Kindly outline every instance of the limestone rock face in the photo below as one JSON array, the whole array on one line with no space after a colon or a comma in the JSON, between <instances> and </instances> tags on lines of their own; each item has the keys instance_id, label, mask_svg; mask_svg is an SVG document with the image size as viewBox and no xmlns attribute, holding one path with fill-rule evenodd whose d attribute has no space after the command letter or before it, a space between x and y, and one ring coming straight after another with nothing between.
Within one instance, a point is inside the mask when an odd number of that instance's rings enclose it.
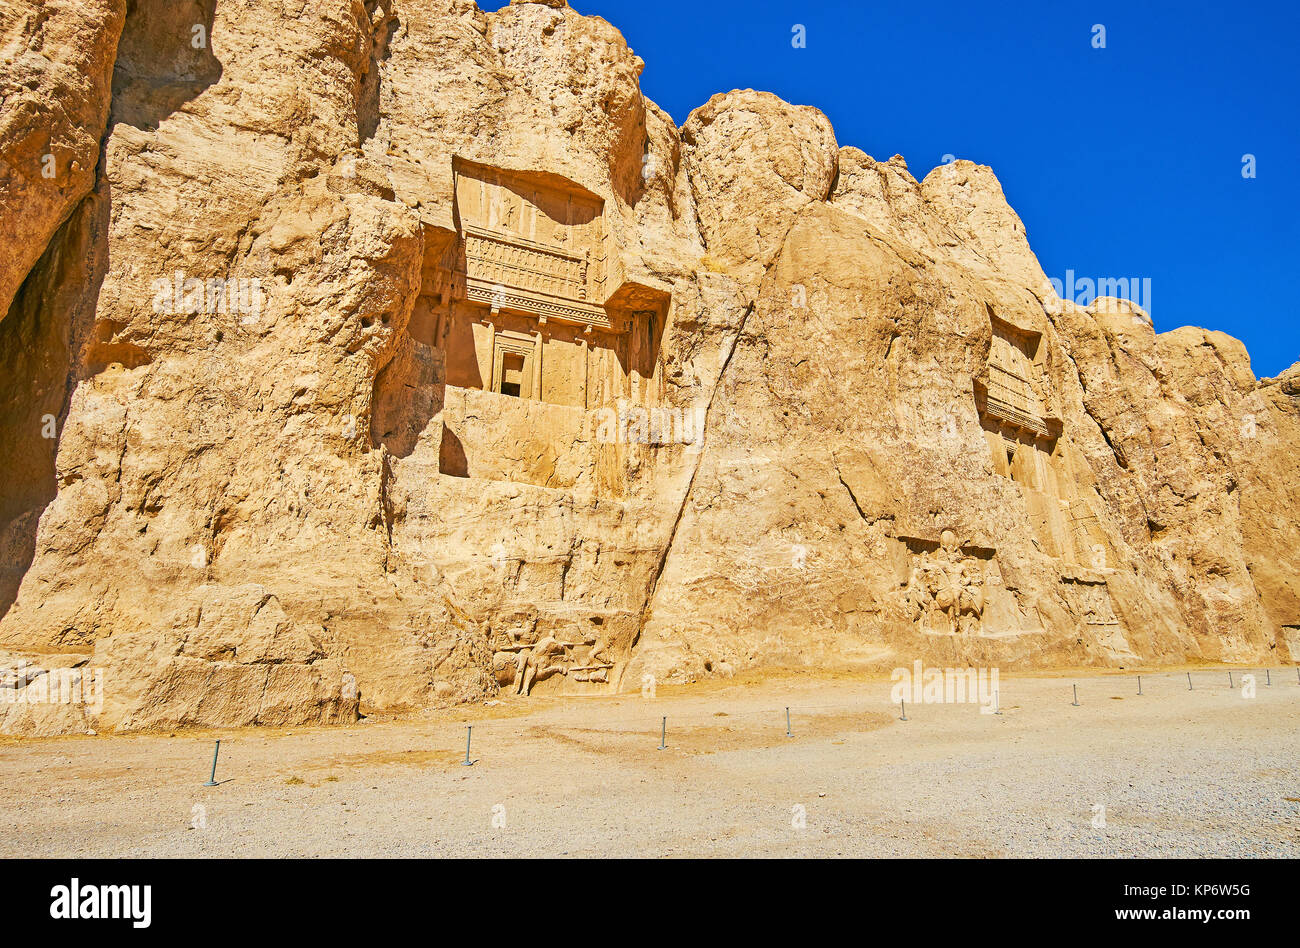
<instances>
[{"instance_id":1,"label":"limestone rock face","mask_svg":"<svg viewBox=\"0 0 1300 948\"><path fill-rule=\"evenodd\" d=\"M555 1L514 3L489 15L467 0L41 2L42 17L0 0L0 207L4 212L0 307L0 649L5 649L0 731L28 734L159 727L321 723L510 694L601 694L779 665L886 669L917 660L1021 666L1300 659L1300 493L1293 471L1300 440L1300 365L1277 379L1256 380L1240 342L1197 328L1157 335L1136 305L1105 298L1086 308L1056 298L990 168L955 161L916 181L900 157L883 162L838 143L824 114L751 89L715 96L678 126L639 91L640 61L613 26ZM32 157L53 147L60 176L44 180Z\"/></svg>"},{"instance_id":2,"label":"limestone rock face","mask_svg":"<svg viewBox=\"0 0 1300 948\"><path fill-rule=\"evenodd\" d=\"M827 198L836 175L838 156L834 132L827 118L815 108L791 106L769 93L747 90L716 95L689 116L682 130L703 240L712 260L747 283L758 278L774 256L801 209Z\"/></svg>"},{"instance_id":3,"label":"limestone rock face","mask_svg":"<svg viewBox=\"0 0 1300 948\"><path fill-rule=\"evenodd\" d=\"M0 1L0 220L4 221L5 254L0 260L0 319L8 311L18 288L63 223L94 186L99 149L110 102L109 88L127 0L51 0L35 4L24 0Z\"/></svg>"}]
</instances>

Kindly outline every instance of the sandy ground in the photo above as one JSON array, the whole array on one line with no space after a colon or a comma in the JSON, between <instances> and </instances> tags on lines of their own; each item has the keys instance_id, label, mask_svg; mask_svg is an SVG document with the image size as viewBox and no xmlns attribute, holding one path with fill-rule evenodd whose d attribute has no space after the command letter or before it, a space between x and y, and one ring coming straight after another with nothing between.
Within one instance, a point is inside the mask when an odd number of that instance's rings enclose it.
<instances>
[{"instance_id":1,"label":"sandy ground","mask_svg":"<svg viewBox=\"0 0 1300 948\"><path fill-rule=\"evenodd\" d=\"M523 699L387 722L371 719L346 728L163 733L0 742L0 855L33 857L150 856L1015 856L1300 857L1300 687L1294 669L1273 670L1271 688L1260 671L1255 699L1227 686L1227 671L1200 669L1190 692L1183 672L1144 673L1140 698L1133 674L1000 677L1001 715L981 714L977 704L908 704L906 723L889 703L889 679L801 678L755 680L659 691L656 698ZM216 737L222 738L217 788L204 788ZM473 724L472 766L464 767L465 723ZM661 717L668 717L667 749L659 750ZM793 736L786 737L785 706L789 706Z\"/></svg>"}]
</instances>

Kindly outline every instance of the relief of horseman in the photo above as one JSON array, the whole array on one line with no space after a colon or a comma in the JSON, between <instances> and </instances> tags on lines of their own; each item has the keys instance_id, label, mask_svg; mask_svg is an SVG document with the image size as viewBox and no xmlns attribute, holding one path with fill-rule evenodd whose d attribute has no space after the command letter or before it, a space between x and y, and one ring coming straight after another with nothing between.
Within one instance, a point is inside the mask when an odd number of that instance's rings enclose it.
<instances>
[{"instance_id":1,"label":"relief of horseman","mask_svg":"<svg viewBox=\"0 0 1300 948\"><path fill-rule=\"evenodd\" d=\"M927 626L932 627L931 619L936 611L945 615L948 634L956 635L964 631L977 630L985 607L982 570L974 559L962 554L959 541L953 531L945 530L941 536L940 549L931 554L923 552L912 570L907 586L906 599L913 621L924 621Z\"/></svg>"}]
</instances>

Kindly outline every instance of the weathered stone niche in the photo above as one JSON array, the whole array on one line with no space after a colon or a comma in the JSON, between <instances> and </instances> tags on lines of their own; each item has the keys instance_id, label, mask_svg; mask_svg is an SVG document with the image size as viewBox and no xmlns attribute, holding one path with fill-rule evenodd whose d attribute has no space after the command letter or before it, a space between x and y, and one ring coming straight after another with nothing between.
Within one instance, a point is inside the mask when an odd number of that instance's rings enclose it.
<instances>
[{"instance_id":1,"label":"weathered stone niche","mask_svg":"<svg viewBox=\"0 0 1300 948\"><path fill-rule=\"evenodd\" d=\"M642 402L653 397L646 383L653 375L668 301L666 294L638 301L637 309L622 302L629 295L623 284L611 293L616 256L604 217L603 199L560 176L511 172L461 160L454 163L456 238L432 260L426 260L427 302L433 321L433 344L446 353L446 384L590 410L626 397Z\"/></svg>"},{"instance_id":2,"label":"weathered stone niche","mask_svg":"<svg viewBox=\"0 0 1300 948\"><path fill-rule=\"evenodd\" d=\"M1046 380L1041 335L998 318L990 311L992 337L986 379L976 379L973 385L975 401L995 472L1019 485L1029 511L1034 538L1043 552L1067 562L1100 568L1107 566L1107 548L1095 517L1074 486L1067 442L1062 437L1062 423L1055 408L1055 393L1049 390Z\"/></svg>"},{"instance_id":3,"label":"weathered stone niche","mask_svg":"<svg viewBox=\"0 0 1300 948\"><path fill-rule=\"evenodd\" d=\"M590 413L622 403L651 406L662 399L662 383L657 374L660 341L670 302L668 294L621 279L618 254L606 220L603 198L556 174L512 171L458 159L453 162L455 233L428 228L421 291L410 325L411 337L428 346L443 382L441 473L462 477L478 477L619 495L620 446L595 443ZM518 435L503 442L504 430Z\"/></svg>"}]
</instances>

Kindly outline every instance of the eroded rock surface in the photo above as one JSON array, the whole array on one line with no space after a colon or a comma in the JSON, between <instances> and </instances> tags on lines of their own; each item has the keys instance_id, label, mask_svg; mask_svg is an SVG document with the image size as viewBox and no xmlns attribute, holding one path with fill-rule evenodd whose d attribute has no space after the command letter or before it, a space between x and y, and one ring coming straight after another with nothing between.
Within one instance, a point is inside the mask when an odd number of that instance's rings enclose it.
<instances>
[{"instance_id":1,"label":"eroded rock surface","mask_svg":"<svg viewBox=\"0 0 1300 948\"><path fill-rule=\"evenodd\" d=\"M715 96L678 127L639 91L641 63L614 27L553 0L483 13L469 0L41 2L44 18L6 0L0 3L0 198L6 223L0 272L0 444L0 643L11 666L47 670L0 682L16 699L52 671L104 684L96 702L7 702L0 727L11 733L354 720L360 709L403 710L530 692L597 694L779 665L883 669L923 661L1031 666L1144 662L1300 660L1299 370L1257 381L1240 342L1191 327L1159 335L1136 305L1105 298L1086 308L1056 298L990 168L955 161L917 181L902 162L839 146L824 114L751 89ZM58 143L54 180L31 163L48 138Z\"/></svg>"}]
</instances>

